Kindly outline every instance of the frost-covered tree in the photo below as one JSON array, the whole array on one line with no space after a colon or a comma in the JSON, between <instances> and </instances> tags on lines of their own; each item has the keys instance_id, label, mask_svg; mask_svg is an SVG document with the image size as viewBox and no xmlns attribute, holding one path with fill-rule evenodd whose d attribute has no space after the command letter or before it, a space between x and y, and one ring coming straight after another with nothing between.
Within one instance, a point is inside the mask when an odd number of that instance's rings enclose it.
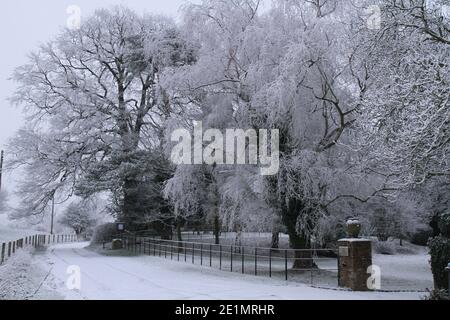
<instances>
[{"instance_id":1,"label":"frost-covered tree","mask_svg":"<svg viewBox=\"0 0 450 320\"><path fill-rule=\"evenodd\" d=\"M338 215L340 202L363 200L384 186L381 178L370 178L353 164L359 154L346 146L353 137L349 131L355 120L364 83L350 66L349 58L356 48L352 38L352 26L336 18L358 16L349 4L329 1L325 8L322 2L299 1L295 2L278 1L267 13L259 12L260 1L239 1L231 2L217 0L187 7L184 18L185 28L191 33L199 48L197 62L169 78L168 82L172 84L176 98L189 104L191 120L203 121L204 127L223 129L227 128L280 129L280 172L276 175L262 180L254 167L217 165L216 173L221 199L221 217L223 221L233 221L235 231L248 223L255 212L261 215L260 222L265 221L265 229L282 221L289 234L291 246L298 249L311 247L311 238L318 238L320 227L330 217L329 212ZM267 212L271 219L261 219ZM170 184L174 187L183 188L178 184ZM300 267L303 260L297 260Z\"/></svg>"},{"instance_id":2,"label":"frost-covered tree","mask_svg":"<svg viewBox=\"0 0 450 320\"><path fill-rule=\"evenodd\" d=\"M59 218L58 222L64 226L71 228L79 236L95 226L97 222L97 218L95 215L97 209L93 203L89 201L75 201L70 203Z\"/></svg>"},{"instance_id":3,"label":"frost-covered tree","mask_svg":"<svg viewBox=\"0 0 450 320\"><path fill-rule=\"evenodd\" d=\"M402 189L422 184L431 179L443 179L447 181L450 173L449 161L450 153L450 109L448 89L450 84L449 62L450 50L450 20L444 9L450 5L448 0L425 1L421 0L399 1L385 0L379 2L383 22L380 30L365 31L365 38L360 47L359 56L370 71L367 75L369 81L361 106L361 115L357 124L361 129L362 147L373 163L378 164L377 171L389 173L392 186Z\"/></svg>"},{"instance_id":4,"label":"frost-covered tree","mask_svg":"<svg viewBox=\"0 0 450 320\"><path fill-rule=\"evenodd\" d=\"M49 201L55 194L66 195L74 191L85 197L101 191L111 192L121 218L131 225L142 211L136 211L141 199L139 191L146 178L141 164L149 159L152 167L158 157L164 121L173 111L173 106L159 80L165 68L185 65L192 59L191 52L180 37L178 29L171 20L157 16L140 16L122 6L109 10L99 10L84 22L78 30L64 30L59 35L30 55L28 64L17 69L13 79L19 83L12 101L25 107L28 112L28 128L21 131L11 144L11 151L17 156L12 163L24 166L27 174L20 191L28 200L28 214L38 214L43 212ZM157 188L157 183L148 188Z\"/></svg>"}]
</instances>

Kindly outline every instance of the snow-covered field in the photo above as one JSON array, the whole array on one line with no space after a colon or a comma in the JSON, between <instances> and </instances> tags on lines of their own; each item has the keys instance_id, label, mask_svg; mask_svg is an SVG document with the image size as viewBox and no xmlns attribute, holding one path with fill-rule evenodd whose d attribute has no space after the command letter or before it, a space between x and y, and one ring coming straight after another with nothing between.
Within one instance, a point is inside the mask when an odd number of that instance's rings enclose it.
<instances>
[{"instance_id":1,"label":"snow-covered field","mask_svg":"<svg viewBox=\"0 0 450 320\"><path fill-rule=\"evenodd\" d=\"M38 232L33 230L25 229L17 229L4 226L0 226L0 243L3 242L12 241L20 239L26 236L34 235L40 233Z\"/></svg>"},{"instance_id":2,"label":"snow-covered field","mask_svg":"<svg viewBox=\"0 0 450 320\"><path fill-rule=\"evenodd\" d=\"M425 294L416 292L398 292L394 293L376 292L358 292L342 291L313 288L303 284L234 273L223 272L213 269L147 256L130 256L125 253L121 256L105 255L86 248L87 243L59 244L49 248L44 252L40 252L32 260L27 252L17 256L0 269L0 279L8 272L19 278L23 276L24 290L18 295L4 294L5 298L52 299L160 299L166 300L191 299L308 299L419 299ZM79 266L81 273L81 289L73 291L66 288L66 282L69 276L67 272L70 266ZM32 264L28 268L27 263Z\"/></svg>"},{"instance_id":3,"label":"snow-covered field","mask_svg":"<svg viewBox=\"0 0 450 320\"><path fill-rule=\"evenodd\" d=\"M383 290L419 290L423 291L433 288L433 280L429 261L430 257L425 247L416 247L417 252L414 254L403 254L389 255L373 254L373 264L380 266L381 270L381 285Z\"/></svg>"}]
</instances>

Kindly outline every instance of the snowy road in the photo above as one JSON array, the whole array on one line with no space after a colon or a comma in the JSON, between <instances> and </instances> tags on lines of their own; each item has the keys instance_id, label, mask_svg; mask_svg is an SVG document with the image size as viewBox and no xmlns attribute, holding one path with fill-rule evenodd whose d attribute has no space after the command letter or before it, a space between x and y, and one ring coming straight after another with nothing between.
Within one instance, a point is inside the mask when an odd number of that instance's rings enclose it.
<instances>
[{"instance_id":1,"label":"snowy road","mask_svg":"<svg viewBox=\"0 0 450 320\"><path fill-rule=\"evenodd\" d=\"M370 292L360 293L311 288L305 285L291 283L265 278L254 277L249 275L233 274L212 269L151 257L106 256L86 249L87 243L73 243L50 247L45 254L36 257L39 266L49 272L49 276L46 280L44 286L53 290L67 299L160 299L165 300L188 299L331 299L418 299L424 294L418 293L392 293ZM71 266L79 266L81 273L81 290L70 290L65 286L69 275L66 270Z\"/></svg>"}]
</instances>

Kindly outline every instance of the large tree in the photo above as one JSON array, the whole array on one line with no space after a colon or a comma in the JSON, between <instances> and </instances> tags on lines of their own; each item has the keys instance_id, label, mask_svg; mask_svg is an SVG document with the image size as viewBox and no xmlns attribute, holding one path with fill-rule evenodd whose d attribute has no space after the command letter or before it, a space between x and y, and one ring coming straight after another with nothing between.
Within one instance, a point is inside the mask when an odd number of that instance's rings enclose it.
<instances>
[{"instance_id":1,"label":"large tree","mask_svg":"<svg viewBox=\"0 0 450 320\"><path fill-rule=\"evenodd\" d=\"M147 212L139 206L142 186L148 174L152 175L155 164L166 165L160 161L163 124L174 108L159 80L165 68L182 66L192 60L192 51L187 48L174 23L169 19L145 15L140 16L125 8L118 7L110 10L98 10L76 30L64 30L59 35L30 55L29 63L17 69L13 77L19 84L12 101L25 107L29 114L28 125L11 143L12 152L16 155L15 164L24 165L27 176L21 187L21 192L28 196L27 207L20 211L30 214L42 213L50 200L55 196L61 198L74 191L85 196L101 191L110 191L116 201L119 217L132 225L138 216Z\"/></svg>"},{"instance_id":2,"label":"large tree","mask_svg":"<svg viewBox=\"0 0 450 320\"><path fill-rule=\"evenodd\" d=\"M351 35L353 25L342 22L337 16L356 19L359 13L346 3L340 4L336 1L320 2L301 1L295 2L278 2L266 13L260 12L260 1L210 1L188 7L184 19L186 28L192 32L199 48L197 63L172 77L177 99L187 101L194 112L193 120L202 121L204 128L278 129L280 133L280 171L275 175L262 179L256 167L218 165L214 173L219 184L222 220L234 221L233 227L237 232L256 211L262 220L277 229L280 220L289 234L291 246L296 249L310 248L312 238L318 238L322 221L328 219L331 205L335 216L338 211L338 198L346 200L348 195L362 199L382 188L382 181L367 182L365 174L352 167L352 160L359 155L345 146L351 139L350 129L354 122L364 86L364 79L358 78L351 67L349 57L355 50ZM298 259L295 266L304 267L304 260ZM266 220L262 218L267 212L274 217Z\"/></svg>"}]
</instances>

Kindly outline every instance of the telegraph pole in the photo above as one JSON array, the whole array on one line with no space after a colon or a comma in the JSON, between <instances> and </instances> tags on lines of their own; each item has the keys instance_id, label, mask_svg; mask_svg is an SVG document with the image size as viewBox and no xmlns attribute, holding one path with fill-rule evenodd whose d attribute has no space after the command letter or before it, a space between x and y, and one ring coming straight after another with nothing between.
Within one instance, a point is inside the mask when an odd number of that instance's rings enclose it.
<instances>
[{"instance_id":1,"label":"telegraph pole","mask_svg":"<svg viewBox=\"0 0 450 320\"><path fill-rule=\"evenodd\" d=\"M2 178L3 164L4 156L4 152L5 151L1 150L0 159L0 190L1 192L2 182Z\"/></svg>"}]
</instances>

